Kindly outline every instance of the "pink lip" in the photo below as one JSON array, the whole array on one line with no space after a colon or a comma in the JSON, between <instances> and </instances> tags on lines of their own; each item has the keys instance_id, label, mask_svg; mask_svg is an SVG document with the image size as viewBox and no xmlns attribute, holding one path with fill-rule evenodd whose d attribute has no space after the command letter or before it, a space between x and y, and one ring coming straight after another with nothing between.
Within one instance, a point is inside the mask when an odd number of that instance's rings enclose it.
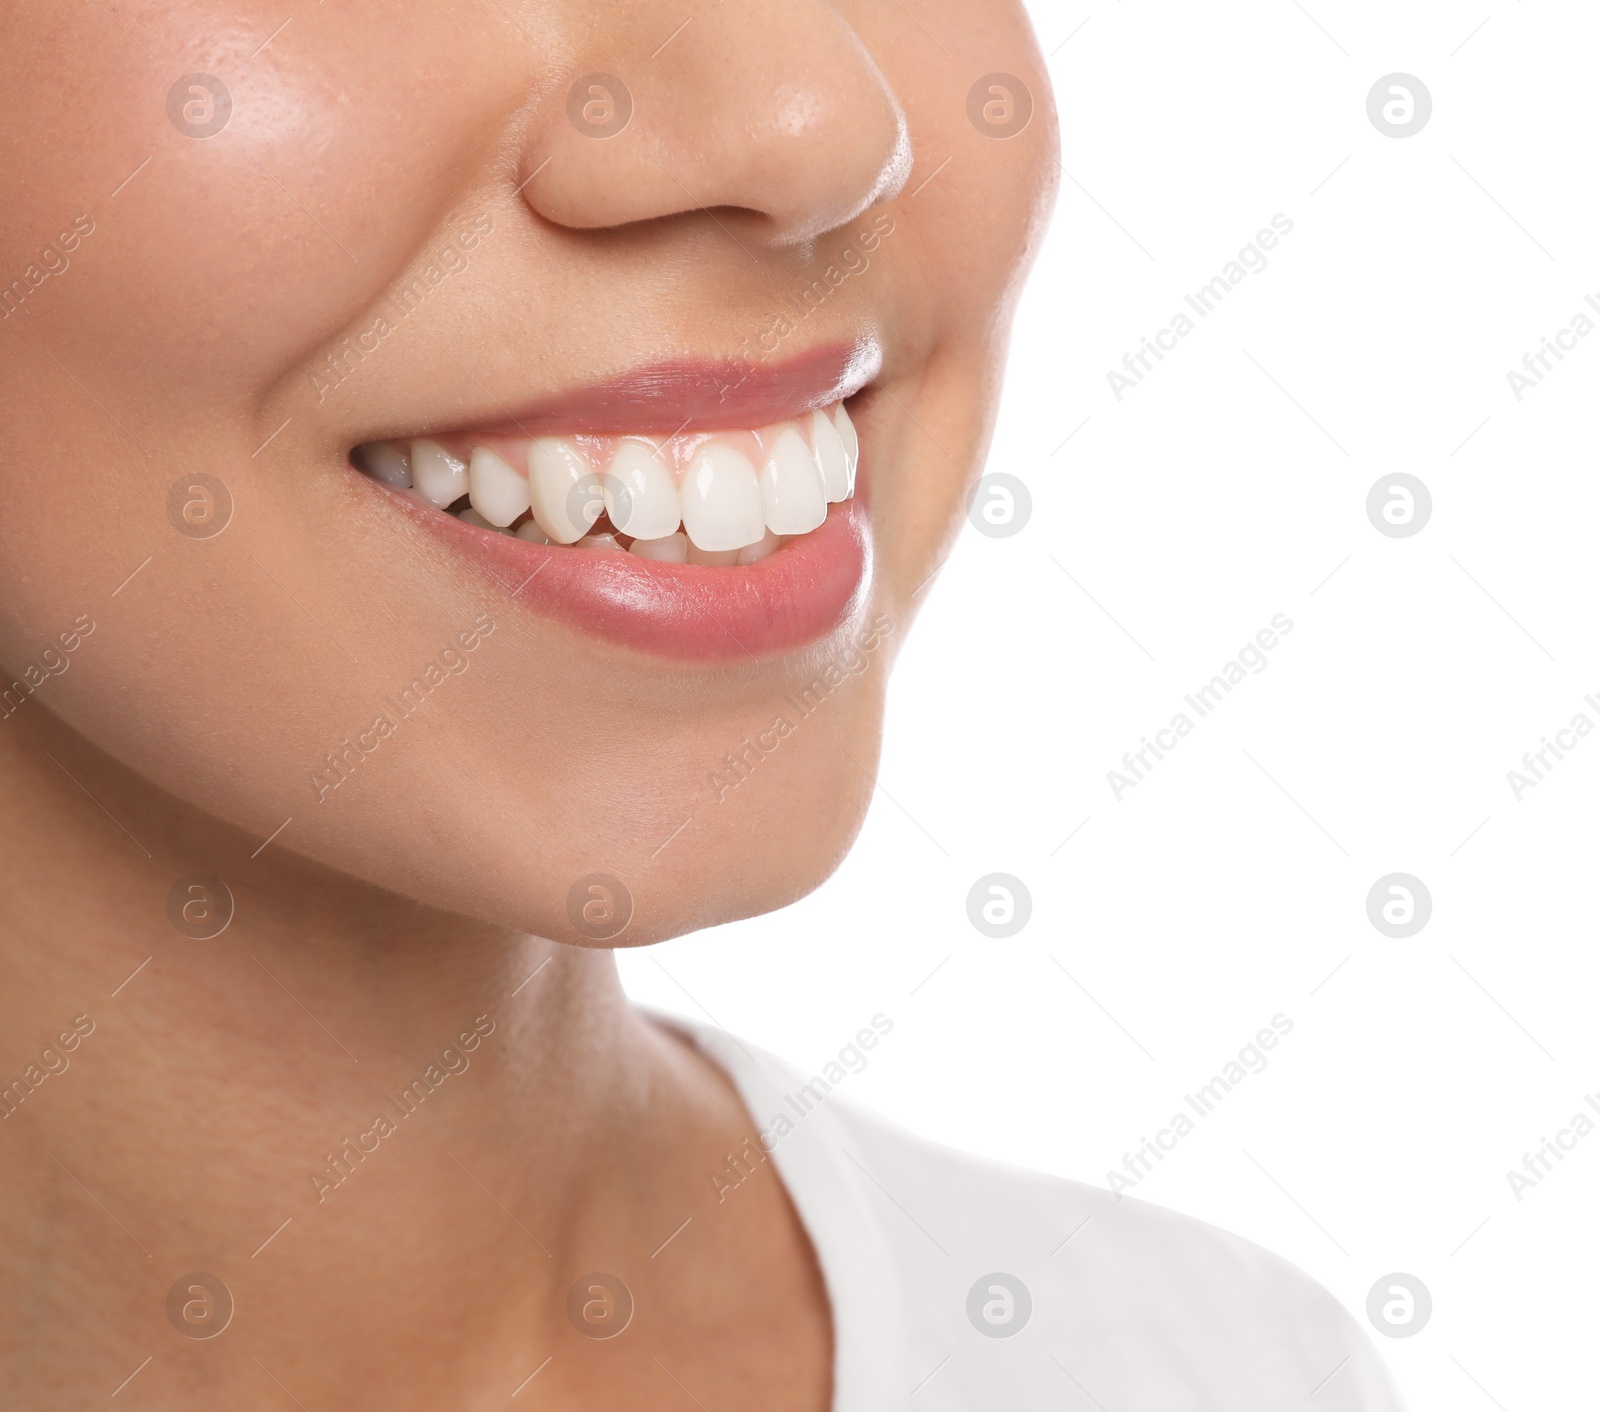
<instances>
[{"instance_id":1,"label":"pink lip","mask_svg":"<svg viewBox=\"0 0 1600 1412\"><path fill-rule=\"evenodd\" d=\"M488 414L482 420L451 424L450 429L511 435L580 432L673 433L764 426L851 397L876 375L881 365L881 349L874 340L864 339L851 343L824 345L774 364L740 360L683 360L643 366L607 381Z\"/></svg>"},{"instance_id":2,"label":"pink lip","mask_svg":"<svg viewBox=\"0 0 1600 1412\"><path fill-rule=\"evenodd\" d=\"M858 484L858 497L832 505L825 524L749 567L714 567L653 562L625 553L540 545L476 527L363 477L375 490L392 498L417 524L473 570L488 577L503 593L580 630L655 655L705 662L749 658L791 650L813 642L846 620L865 595L871 560L870 531Z\"/></svg>"},{"instance_id":3,"label":"pink lip","mask_svg":"<svg viewBox=\"0 0 1600 1412\"><path fill-rule=\"evenodd\" d=\"M546 546L475 527L363 475L363 482L387 497L468 568L535 611L605 639L660 656L707 662L755 657L794 649L818 640L846 620L866 597L872 554L865 478L858 479L855 498L831 505L824 524L750 566L716 567L655 562L624 553ZM449 430L507 434L595 432L671 433L766 426L853 395L878 374L882 354L875 341L819 347L780 363L684 361L646 366L606 382L519 407L509 421L453 422Z\"/></svg>"}]
</instances>

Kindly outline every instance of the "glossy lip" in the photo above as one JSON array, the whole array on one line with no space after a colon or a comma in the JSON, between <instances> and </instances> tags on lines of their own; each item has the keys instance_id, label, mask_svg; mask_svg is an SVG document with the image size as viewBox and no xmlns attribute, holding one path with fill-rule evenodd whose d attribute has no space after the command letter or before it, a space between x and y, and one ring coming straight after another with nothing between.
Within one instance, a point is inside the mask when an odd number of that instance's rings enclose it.
<instances>
[{"instance_id":1,"label":"glossy lip","mask_svg":"<svg viewBox=\"0 0 1600 1412\"><path fill-rule=\"evenodd\" d=\"M682 359L645 365L602 382L507 408L475 419L432 424L439 431L509 435L552 434L575 432L655 434L762 427L852 397L877 376L883 357L878 342L864 337L856 341L819 346L778 363L725 359ZM423 434L411 427L391 434L399 436ZM363 440L376 440L391 433L380 433Z\"/></svg>"},{"instance_id":2,"label":"glossy lip","mask_svg":"<svg viewBox=\"0 0 1600 1412\"><path fill-rule=\"evenodd\" d=\"M390 499L470 571L488 578L505 596L525 602L535 613L565 622L579 631L659 656L702 662L754 658L804 647L851 618L867 594L872 553L867 511L860 495L832 505L823 525L752 565L719 567L654 562L626 553L541 545L470 525L409 495L362 476L367 485Z\"/></svg>"},{"instance_id":3,"label":"glossy lip","mask_svg":"<svg viewBox=\"0 0 1600 1412\"><path fill-rule=\"evenodd\" d=\"M866 478L858 474L854 497L831 505L824 524L752 565L719 567L662 563L623 553L541 545L472 526L410 494L386 486L351 467L352 473L391 501L465 567L539 614L565 622L582 632L655 655L702 663L750 658L798 649L819 639L850 618L867 596L872 557ZM882 353L875 341L866 340L818 347L781 363L687 360L647 365L605 382L521 407L506 420L450 423L448 432L517 435L583 432L664 433L755 428L797 416L857 394L879 371Z\"/></svg>"}]
</instances>

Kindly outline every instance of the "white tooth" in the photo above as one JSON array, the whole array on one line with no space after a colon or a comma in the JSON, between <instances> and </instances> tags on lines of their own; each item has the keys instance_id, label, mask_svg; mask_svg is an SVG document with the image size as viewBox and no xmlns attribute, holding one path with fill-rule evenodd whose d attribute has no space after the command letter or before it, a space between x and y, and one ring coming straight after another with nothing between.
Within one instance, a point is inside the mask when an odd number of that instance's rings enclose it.
<instances>
[{"instance_id":1,"label":"white tooth","mask_svg":"<svg viewBox=\"0 0 1600 1412\"><path fill-rule=\"evenodd\" d=\"M408 488L412 486L412 475L409 457L397 447L387 442L376 442L363 445L360 449L360 462L374 478L386 484L399 488Z\"/></svg>"},{"instance_id":2,"label":"white tooth","mask_svg":"<svg viewBox=\"0 0 1600 1412\"><path fill-rule=\"evenodd\" d=\"M761 491L752 463L731 445L714 438L703 444L679 487L683 525L692 544L708 552L735 550L759 541L766 531Z\"/></svg>"},{"instance_id":3,"label":"white tooth","mask_svg":"<svg viewBox=\"0 0 1600 1412\"><path fill-rule=\"evenodd\" d=\"M833 420L844 447L847 459L847 497L853 494L857 467L859 460L859 439L850 417L842 401L835 408Z\"/></svg>"},{"instance_id":4,"label":"white tooth","mask_svg":"<svg viewBox=\"0 0 1600 1412\"><path fill-rule=\"evenodd\" d=\"M763 539L755 544L743 547L738 552L736 563L740 565L753 564L766 557L779 548L782 542L778 536L769 529Z\"/></svg>"},{"instance_id":5,"label":"white tooth","mask_svg":"<svg viewBox=\"0 0 1600 1412\"><path fill-rule=\"evenodd\" d=\"M411 443L411 464L414 486L432 503L440 507L446 507L466 494L469 487L466 463L452 455L436 442L419 438Z\"/></svg>"},{"instance_id":6,"label":"white tooth","mask_svg":"<svg viewBox=\"0 0 1600 1412\"><path fill-rule=\"evenodd\" d=\"M494 527L507 527L531 506L528 480L493 450L480 446L472 449L469 467L469 491L472 507Z\"/></svg>"},{"instance_id":7,"label":"white tooth","mask_svg":"<svg viewBox=\"0 0 1600 1412\"><path fill-rule=\"evenodd\" d=\"M827 502L815 460L797 428L791 425L784 427L768 444L760 475L765 521L770 531L781 534L803 534L820 526L827 517Z\"/></svg>"},{"instance_id":8,"label":"white tooth","mask_svg":"<svg viewBox=\"0 0 1600 1412\"><path fill-rule=\"evenodd\" d=\"M735 565L738 560L739 550L713 551L703 550L690 539L687 551L687 562L694 565L724 567Z\"/></svg>"},{"instance_id":9,"label":"white tooth","mask_svg":"<svg viewBox=\"0 0 1600 1412\"><path fill-rule=\"evenodd\" d=\"M827 500L830 504L847 499L851 492L849 464L844 443L832 420L820 408L811 414L812 441Z\"/></svg>"},{"instance_id":10,"label":"white tooth","mask_svg":"<svg viewBox=\"0 0 1600 1412\"><path fill-rule=\"evenodd\" d=\"M534 518L553 543L572 544L584 535L605 507L601 484L587 460L570 440L559 437L537 438L530 444L528 458L531 507Z\"/></svg>"},{"instance_id":11,"label":"white tooth","mask_svg":"<svg viewBox=\"0 0 1600 1412\"><path fill-rule=\"evenodd\" d=\"M662 538L651 540L636 539L627 551L632 555L656 562L688 563L689 541L683 533L675 533Z\"/></svg>"},{"instance_id":12,"label":"white tooth","mask_svg":"<svg viewBox=\"0 0 1600 1412\"><path fill-rule=\"evenodd\" d=\"M649 541L670 535L678 529L681 517L677 484L671 472L649 443L637 440L625 440L619 445L604 483L606 511L618 531Z\"/></svg>"},{"instance_id":13,"label":"white tooth","mask_svg":"<svg viewBox=\"0 0 1600 1412\"><path fill-rule=\"evenodd\" d=\"M530 518L517 527L514 533L516 537L525 541L540 544L549 544L550 540L548 536L535 520Z\"/></svg>"},{"instance_id":14,"label":"white tooth","mask_svg":"<svg viewBox=\"0 0 1600 1412\"><path fill-rule=\"evenodd\" d=\"M615 536L608 533L601 533L593 535L587 535L577 541L575 547L579 549L586 550L609 552L622 552L622 547Z\"/></svg>"},{"instance_id":15,"label":"white tooth","mask_svg":"<svg viewBox=\"0 0 1600 1412\"><path fill-rule=\"evenodd\" d=\"M498 533L509 534L509 529L493 524L474 508L470 506L459 513L457 518L463 522Z\"/></svg>"}]
</instances>

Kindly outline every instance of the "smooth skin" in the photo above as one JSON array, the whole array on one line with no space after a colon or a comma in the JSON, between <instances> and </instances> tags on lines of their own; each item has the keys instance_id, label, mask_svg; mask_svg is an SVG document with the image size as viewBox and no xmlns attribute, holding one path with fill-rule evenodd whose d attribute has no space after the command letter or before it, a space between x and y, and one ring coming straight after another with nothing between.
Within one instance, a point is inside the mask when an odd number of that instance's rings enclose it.
<instances>
[{"instance_id":1,"label":"smooth skin","mask_svg":"<svg viewBox=\"0 0 1600 1412\"><path fill-rule=\"evenodd\" d=\"M959 525L991 431L1010 311L1054 196L1056 134L1042 62L1017 4L507 0L380 6L368 0L8 6L0 289L21 278L25 296L0 324L0 663L43 684L0 722L0 1081L22 1074L83 1015L93 1028L0 1126L0 1405L145 1407L487 1409L534 1398L540 1408L739 1407L816 1412L830 1405L832 1326L813 1251L769 1162L720 1202L709 1178L754 1130L721 1071L625 1003L608 950L569 945L572 881L597 870L628 879L636 917L619 944L653 941L782 906L821 883L849 847L871 793L888 665ZM408 530L346 463L356 443L471 423L656 362L733 355L874 216L888 212L895 233L786 343L878 342L884 370L857 410L876 547L870 591L837 633L802 652L698 666L591 639L528 608ZM721 757L878 615L895 625L870 665L720 806L705 781ZM322 803L307 773L482 613L495 623L463 671ZM418 311L330 392L309 375L476 216L493 228ZM482 1016L472 1060L329 1193L310 1175ZM568 1288L593 1270L622 1277L637 1305L618 1339L585 1339L566 1318ZM196 872L227 879L237 914L221 937L197 942L167 920L173 882ZM168 1289L196 1270L224 1280L237 1306L226 1331L195 1341L167 1320ZM567 119L571 81L597 70L623 79L635 108L622 134L596 141ZM968 90L996 71L1020 77L1036 106L1023 133L997 141L968 120ZM234 518L216 538L187 538L168 518L169 489L199 470L228 487ZM228 126L198 139L168 121L168 91L196 72L218 77L232 96ZM82 216L92 227L63 258L40 253Z\"/></svg>"}]
</instances>

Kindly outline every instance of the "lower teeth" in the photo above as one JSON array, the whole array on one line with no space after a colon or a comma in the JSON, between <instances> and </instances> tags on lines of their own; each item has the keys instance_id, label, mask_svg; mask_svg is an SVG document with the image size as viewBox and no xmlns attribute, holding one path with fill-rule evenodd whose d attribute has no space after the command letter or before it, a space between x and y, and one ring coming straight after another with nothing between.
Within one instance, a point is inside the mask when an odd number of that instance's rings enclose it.
<instances>
[{"instance_id":1,"label":"lower teeth","mask_svg":"<svg viewBox=\"0 0 1600 1412\"><path fill-rule=\"evenodd\" d=\"M661 538L645 540L631 537L616 530L603 514L588 534L566 548L599 552L623 552L651 561L721 567L751 565L765 558L798 536L780 536L768 531L760 541L737 550L709 551L695 546L681 530ZM552 542L529 513L508 526L495 526L467 502L463 501L446 511L464 523L498 534L513 536L529 542L547 545Z\"/></svg>"}]
</instances>

